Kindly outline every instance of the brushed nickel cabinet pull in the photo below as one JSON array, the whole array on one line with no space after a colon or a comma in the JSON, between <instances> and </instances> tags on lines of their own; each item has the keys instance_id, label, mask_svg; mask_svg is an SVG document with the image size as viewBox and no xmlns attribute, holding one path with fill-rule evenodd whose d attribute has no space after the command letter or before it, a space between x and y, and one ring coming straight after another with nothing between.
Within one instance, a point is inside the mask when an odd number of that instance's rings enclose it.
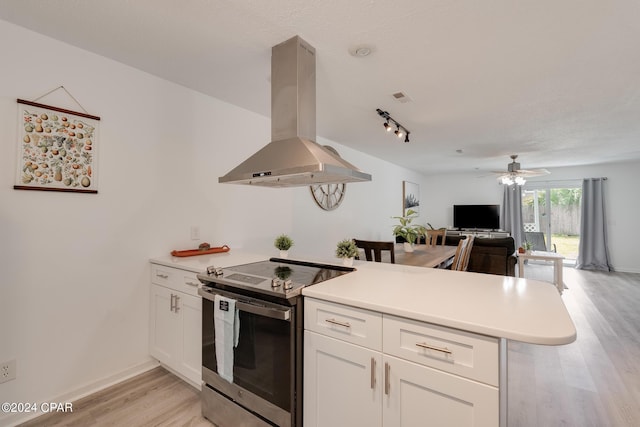
<instances>
[{"instance_id":1,"label":"brushed nickel cabinet pull","mask_svg":"<svg viewBox=\"0 0 640 427\"><path fill-rule=\"evenodd\" d=\"M415 345L419 347L444 353L448 355L452 355L452 351L445 347L442 347L442 348L429 345L425 343L416 343Z\"/></svg>"},{"instance_id":2,"label":"brushed nickel cabinet pull","mask_svg":"<svg viewBox=\"0 0 640 427\"><path fill-rule=\"evenodd\" d=\"M197 282L187 281L189 282L185 282L185 284L195 287L198 287L198 283Z\"/></svg>"},{"instance_id":3,"label":"brushed nickel cabinet pull","mask_svg":"<svg viewBox=\"0 0 640 427\"><path fill-rule=\"evenodd\" d=\"M175 303L175 295L173 294L171 294L170 307L170 311L174 311Z\"/></svg>"},{"instance_id":4,"label":"brushed nickel cabinet pull","mask_svg":"<svg viewBox=\"0 0 640 427\"><path fill-rule=\"evenodd\" d=\"M175 296L175 303L174 312L177 314L180 309L179 304L180 296L176 295Z\"/></svg>"},{"instance_id":5,"label":"brushed nickel cabinet pull","mask_svg":"<svg viewBox=\"0 0 640 427\"><path fill-rule=\"evenodd\" d=\"M352 328L351 327L350 323L346 322L341 322L334 319L325 319L325 322L341 326L348 328Z\"/></svg>"},{"instance_id":6,"label":"brushed nickel cabinet pull","mask_svg":"<svg viewBox=\"0 0 640 427\"><path fill-rule=\"evenodd\" d=\"M156 276L162 278L162 279L166 279L170 276L163 274L157 273Z\"/></svg>"},{"instance_id":7,"label":"brushed nickel cabinet pull","mask_svg":"<svg viewBox=\"0 0 640 427\"><path fill-rule=\"evenodd\" d=\"M375 369L376 365L376 361L374 357L372 357L371 360L371 381L370 385L371 389L375 389L376 380Z\"/></svg>"},{"instance_id":8,"label":"brushed nickel cabinet pull","mask_svg":"<svg viewBox=\"0 0 640 427\"><path fill-rule=\"evenodd\" d=\"M384 391L386 395L390 395L390 366L386 361L385 364L385 380Z\"/></svg>"}]
</instances>

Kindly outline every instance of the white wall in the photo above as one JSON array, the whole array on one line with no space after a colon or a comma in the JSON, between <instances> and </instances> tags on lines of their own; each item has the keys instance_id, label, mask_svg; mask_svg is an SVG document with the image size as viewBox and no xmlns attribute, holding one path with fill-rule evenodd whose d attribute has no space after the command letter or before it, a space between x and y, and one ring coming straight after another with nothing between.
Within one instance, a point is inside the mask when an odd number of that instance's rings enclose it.
<instances>
[{"instance_id":1,"label":"white wall","mask_svg":"<svg viewBox=\"0 0 640 427\"><path fill-rule=\"evenodd\" d=\"M435 228L453 226L453 204L502 204L503 190L502 186L498 184L495 178L484 173L466 173L464 174L453 174L424 177L424 184L423 206L425 221L429 223Z\"/></svg>"},{"instance_id":2,"label":"white wall","mask_svg":"<svg viewBox=\"0 0 640 427\"><path fill-rule=\"evenodd\" d=\"M10 24L0 20L0 51L3 57L0 84L0 273L0 362L17 358L17 379L0 385L0 402L42 402L73 393L103 379L133 371L150 362L147 350L149 273L148 258L167 254L173 249L188 249L200 244L190 240L190 225L200 225L203 242L277 254L271 243L278 233L290 233L297 243L292 252L332 259L336 241L346 237L390 238L390 216L401 214L402 179L421 183L419 175L323 139L318 141L333 146L348 160L375 176L372 183L349 184L344 205L334 212L324 212L315 205L308 188L276 189L217 184L217 178L268 142L271 122L265 118L165 81L145 73ZM17 151L17 98L32 100L63 84L89 113L100 116L99 163L99 191L98 195L13 190ZM61 89L38 102L76 110L81 109Z\"/></svg>"},{"instance_id":3,"label":"white wall","mask_svg":"<svg viewBox=\"0 0 640 427\"><path fill-rule=\"evenodd\" d=\"M309 255L318 258L336 261L334 257L335 246L338 241L348 238L354 238L377 240L393 240L392 229L396 221L391 217L402 215L402 180L419 183L423 182L420 175L332 142L319 138L318 143L331 145L339 151L340 155L372 175L372 182L347 184L345 199L338 209L331 211L324 211L317 207L308 188L294 188L294 212L292 237L296 243L300 243L302 247L294 246L291 254ZM425 223L422 214L418 220Z\"/></svg>"}]
</instances>

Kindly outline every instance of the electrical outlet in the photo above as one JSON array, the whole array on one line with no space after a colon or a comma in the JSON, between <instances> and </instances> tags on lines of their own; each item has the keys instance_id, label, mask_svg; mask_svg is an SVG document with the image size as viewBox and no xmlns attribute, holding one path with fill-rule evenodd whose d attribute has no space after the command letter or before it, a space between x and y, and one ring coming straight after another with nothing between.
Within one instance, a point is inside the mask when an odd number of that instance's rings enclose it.
<instances>
[{"instance_id":1,"label":"electrical outlet","mask_svg":"<svg viewBox=\"0 0 640 427\"><path fill-rule=\"evenodd\" d=\"M0 383L3 383L12 380L16 379L16 359L6 362L0 364Z\"/></svg>"},{"instance_id":2,"label":"electrical outlet","mask_svg":"<svg viewBox=\"0 0 640 427\"><path fill-rule=\"evenodd\" d=\"M191 226L190 232L191 236L191 240L199 240L200 238L200 230L199 226Z\"/></svg>"}]
</instances>

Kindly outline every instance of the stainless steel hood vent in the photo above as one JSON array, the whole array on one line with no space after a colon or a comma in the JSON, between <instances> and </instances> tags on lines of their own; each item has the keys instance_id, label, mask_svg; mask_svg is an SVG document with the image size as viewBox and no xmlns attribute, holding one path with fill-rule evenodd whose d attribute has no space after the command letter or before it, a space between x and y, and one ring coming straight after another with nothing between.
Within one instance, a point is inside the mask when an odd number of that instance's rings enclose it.
<instances>
[{"instance_id":1,"label":"stainless steel hood vent","mask_svg":"<svg viewBox=\"0 0 640 427\"><path fill-rule=\"evenodd\" d=\"M315 49L299 37L296 36L272 48L271 96L272 128L271 137L272 141L224 176L219 178L219 183L229 183L281 187L307 186L317 184L358 182L371 180L371 176L315 142L316 128Z\"/></svg>"}]
</instances>

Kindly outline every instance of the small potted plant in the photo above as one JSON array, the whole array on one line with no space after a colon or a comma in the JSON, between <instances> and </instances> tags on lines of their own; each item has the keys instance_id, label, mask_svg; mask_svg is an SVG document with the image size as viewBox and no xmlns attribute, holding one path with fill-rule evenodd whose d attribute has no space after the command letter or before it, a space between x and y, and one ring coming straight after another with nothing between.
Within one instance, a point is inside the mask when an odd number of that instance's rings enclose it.
<instances>
[{"instance_id":1,"label":"small potted plant","mask_svg":"<svg viewBox=\"0 0 640 427\"><path fill-rule=\"evenodd\" d=\"M335 253L337 258L342 258L344 266L352 266L353 264L354 257L358 254L358 250L353 240L351 239L346 239L338 242Z\"/></svg>"},{"instance_id":2,"label":"small potted plant","mask_svg":"<svg viewBox=\"0 0 640 427\"><path fill-rule=\"evenodd\" d=\"M397 217L392 217L399 220L399 224L394 227L392 235L402 237L404 240L404 248L405 252L413 252L413 246L420 237L426 235L426 229L424 226L416 224L412 224L412 221L417 217L418 213L411 209L408 209L405 216Z\"/></svg>"},{"instance_id":3,"label":"small potted plant","mask_svg":"<svg viewBox=\"0 0 640 427\"><path fill-rule=\"evenodd\" d=\"M288 250L293 246L294 242L289 236L285 234L281 234L275 239L274 244L275 247L280 250L280 258L288 258Z\"/></svg>"},{"instance_id":4,"label":"small potted plant","mask_svg":"<svg viewBox=\"0 0 640 427\"><path fill-rule=\"evenodd\" d=\"M518 253L525 254L530 254L533 247L533 245L532 243L527 241L523 241L522 245L518 248Z\"/></svg>"}]
</instances>

